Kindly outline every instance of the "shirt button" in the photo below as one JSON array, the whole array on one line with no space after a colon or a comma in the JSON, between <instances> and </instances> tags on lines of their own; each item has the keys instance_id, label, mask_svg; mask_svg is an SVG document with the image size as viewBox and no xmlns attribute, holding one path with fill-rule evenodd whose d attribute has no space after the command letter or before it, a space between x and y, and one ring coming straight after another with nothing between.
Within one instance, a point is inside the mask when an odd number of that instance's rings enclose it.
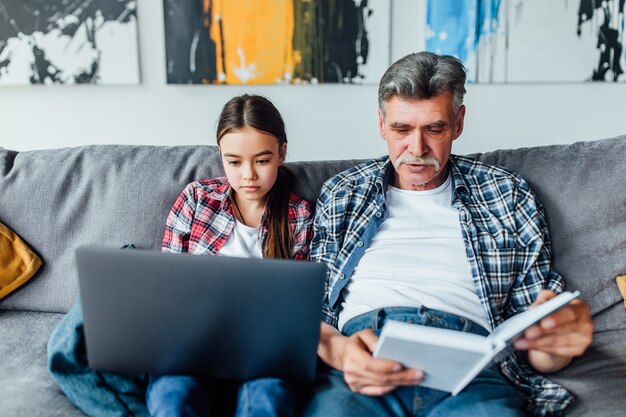
<instances>
[{"instance_id":1,"label":"shirt button","mask_svg":"<svg viewBox=\"0 0 626 417\"><path fill-rule=\"evenodd\" d=\"M359 241L357 244L358 247L361 247L365 244L361 241Z\"/></svg>"},{"instance_id":2,"label":"shirt button","mask_svg":"<svg viewBox=\"0 0 626 417\"><path fill-rule=\"evenodd\" d=\"M340 279L345 279L345 274L341 273L340 275Z\"/></svg>"},{"instance_id":3,"label":"shirt button","mask_svg":"<svg viewBox=\"0 0 626 417\"><path fill-rule=\"evenodd\" d=\"M382 213L380 212L378 212L374 215L378 218L382 217Z\"/></svg>"}]
</instances>

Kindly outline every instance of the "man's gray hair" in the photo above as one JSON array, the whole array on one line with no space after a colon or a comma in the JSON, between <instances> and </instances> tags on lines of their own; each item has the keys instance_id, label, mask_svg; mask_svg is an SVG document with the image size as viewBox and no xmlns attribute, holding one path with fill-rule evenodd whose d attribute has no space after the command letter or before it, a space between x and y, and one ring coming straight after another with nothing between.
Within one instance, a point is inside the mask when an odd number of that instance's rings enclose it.
<instances>
[{"instance_id":1,"label":"man's gray hair","mask_svg":"<svg viewBox=\"0 0 626 417\"><path fill-rule=\"evenodd\" d=\"M407 55L394 63L389 67L381 79L378 92L379 108L384 115L387 101L396 96L401 99L416 100L429 99L445 92L451 92L453 96L453 109L456 115L462 104L465 91L466 71L461 61L454 57L446 55L439 55L428 52L420 52Z\"/></svg>"}]
</instances>

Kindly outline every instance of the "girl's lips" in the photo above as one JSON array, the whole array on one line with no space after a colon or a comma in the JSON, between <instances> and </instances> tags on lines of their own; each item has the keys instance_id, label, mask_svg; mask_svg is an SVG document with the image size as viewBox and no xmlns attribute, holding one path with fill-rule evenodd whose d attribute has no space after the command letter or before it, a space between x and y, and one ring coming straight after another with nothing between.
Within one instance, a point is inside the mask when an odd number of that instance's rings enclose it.
<instances>
[{"instance_id":1,"label":"girl's lips","mask_svg":"<svg viewBox=\"0 0 626 417\"><path fill-rule=\"evenodd\" d=\"M242 190L251 192L252 191L256 191L261 188L258 186L244 186L240 187Z\"/></svg>"}]
</instances>

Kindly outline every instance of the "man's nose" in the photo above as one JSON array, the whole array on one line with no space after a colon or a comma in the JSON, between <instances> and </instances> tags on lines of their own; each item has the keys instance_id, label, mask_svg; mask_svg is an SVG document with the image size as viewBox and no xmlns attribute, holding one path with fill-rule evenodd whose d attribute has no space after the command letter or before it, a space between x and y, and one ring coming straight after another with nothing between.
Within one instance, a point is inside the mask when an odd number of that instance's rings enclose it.
<instances>
[{"instance_id":1,"label":"man's nose","mask_svg":"<svg viewBox=\"0 0 626 417\"><path fill-rule=\"evenodd\" d=\"M409 139L408 147L409 151L414 155L421 156L425 154L427 150L427 147L424 141L424 138L422 134L419 130L417 130L410 135L409 134L408 141Z\"/></svg>"}]
</instances>

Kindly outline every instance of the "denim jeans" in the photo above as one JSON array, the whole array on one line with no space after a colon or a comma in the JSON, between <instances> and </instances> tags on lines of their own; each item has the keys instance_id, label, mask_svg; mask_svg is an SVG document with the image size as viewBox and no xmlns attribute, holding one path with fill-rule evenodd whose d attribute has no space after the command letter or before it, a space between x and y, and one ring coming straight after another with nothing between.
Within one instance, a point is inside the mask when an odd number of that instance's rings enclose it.
<instances>
[{"instance_id":1,"label":"denim jeans","mask_svg":"<svg viewBox=\"0 0 626 417\"><path fill-rule=\"evenodd\" d=\"M272 378L261 378L238 384L213 381L204 381L200 379L188 376L162 376L151 378L146 395L147 406L151 415L157 417L174 417L225 416L246 417L294 417L295 395L292 385L284 380ZM234 390L237 399L232 399Z\"/></svg>"},{"instance_id":2,"label":"denim jeans","mask_svg":"<svg viewBox=\"0 0 626 417\"><path fill-rule=\"evenodd\" d=\"M417 386L400 387L383 396L369 396L352 392L344 381L343 372L321 365L318 370L316 379L303 413L305 417L343 416L348 417L370 417L391 416L395 417L416 416L438 417L447 416L492 416L519 417L524 416L525 398L505 380L496 366L486 368L462 391L457 396L451 396L448 392ZM487 335L488 331L468 319L450 313L424 308L389 307L372 311L353 318L345 324L342 333L348 336L365 329L373 329L378 335L387 319L434 327L445 328L483 335Z\"/></svg>"}]
</instances>

